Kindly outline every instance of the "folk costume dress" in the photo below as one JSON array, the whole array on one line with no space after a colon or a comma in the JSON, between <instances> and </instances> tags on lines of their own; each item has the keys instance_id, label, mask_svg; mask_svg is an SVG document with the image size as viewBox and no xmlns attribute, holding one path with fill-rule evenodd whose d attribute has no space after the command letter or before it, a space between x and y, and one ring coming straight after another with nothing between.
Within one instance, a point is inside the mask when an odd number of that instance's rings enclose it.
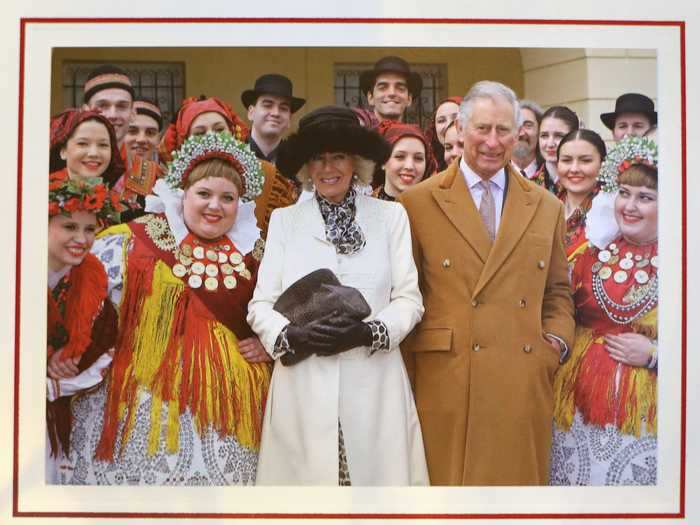
<instances>
[{"instance_id":1,"label":"folk costume dress","mask_svg":"<svg viewBox=\"0 0 700 525\"><path fill-rule=\"evenodd\" d=\"M46 483L62 483L72 474L66 460L69 453L72 422L71 413L71 401L74 394L92 387L102 381L102 372L112 360L106 352L114 346L117 333L117 314L107 296L107 277L103 266L94 255L88 254L78 266L69 266L58 272L50 272L48 282L47 319L47 358L51 358L54 353L62 349L63 359L81 357L77 368L81 371L77 376L65 379L54 379L47 377L47 464Z\"/></svg>"},{"instance_id":2,"label":"folk costume dress","mask_svg":"<svg viewBox=\"0 0 700 525\"><path fill-rule=\"evenodd\" d=\"M648 368L628 366L612 359L604 347L604 336L629 332L639 333L655 341L657 337L658 265L656 243L643 246L632 245L620 237L602 249L589 247L575 264L572 279L577 320L575 341L570 358L559 370L555 379L555 415L550 484L555 485L654 485L657 479L657 371L654 357Z\"/></svg>"},{"instance_id":3,"label":"folk costume dress","mask_svg":"<svg viewBox=\"0 0 700 525\"><path fill-rule=\"evenodd\" d=\"M255 220L253 203L240 203L235 225L227 235L216 241L203 241L187 231L178 202L162 178L153 188L158 197L149 197L146 208L156 212L106 230L92 249L108 270L110 298L119 311L120 329L112 368L104 387L74 403L75 421L71 455L75 468L72 484L224 485L254 483L265 399L270 379L270 366L265 363L249 364L238 351L238 341L254 335L246 321L247 306L255 286L262 246Z\"/></svg>"},{"instance_id":4,"label":"folk costume dress","mask_svg":"<svg viewBox=\"0 0 700 525\"><path fill-rule=\"evenodd\" d=\"M141 158L135 155L129 155L124 144L119 150L123 163L126 167L126 171L114 185L114 189L120 193L121 199L129 205L130 210L122 214L121 222L126 222L144 214L145 196L150 194L157 179L162 178L165 174L164 170L158 162Z\"/></svg>"},{"instance_id":5,"label":"folk costume dress","mask_svg":"<svg viewBox=\"0 0 700 525\"><path fill-rule=\"evenodd\" d=\"M586 235L586 216L591 207L594 198L598 192L591 192L566 220L566 230L564 243L570 270L571 271L575 265L576 261L586 249L588 245L588 241ZM559 199L564 203L566 199L566 189L560 188L558 195Z\"/></svg>"}]
</instances>

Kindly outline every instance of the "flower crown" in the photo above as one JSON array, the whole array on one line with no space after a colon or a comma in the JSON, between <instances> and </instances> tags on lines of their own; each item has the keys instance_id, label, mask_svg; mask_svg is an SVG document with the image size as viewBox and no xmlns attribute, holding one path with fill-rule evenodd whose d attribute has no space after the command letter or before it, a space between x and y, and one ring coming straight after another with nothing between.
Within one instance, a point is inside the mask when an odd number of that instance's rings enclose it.
<instances>
[{"instance_id":1,"label":"flower crown","mask_svg":"<svg viewBox=\"0 0 700 525\"><path fill-rule=\"evenodd\" d=\"M221 132L189 137L177 151L173 152L173 160L168 166L168 170L165 180L170 187L174 189L183 187L186 180L193 168L202 161L212 158L219 158L230 162L241 175L243 181L244 191L240 197L244 202L251 201L261 194L264 183L264 175L260 162L247 145L237 140L228 132Z\"/></svg>"},{"instance_id":2,"label":"flower crown","mask_svg":"<svg viewBox=\"0 0 700 525\"><path fill-rule=\"evenodd\" d=\"M643 164L654 167L658 166L658 146L654 141L646 137L626 136L609 151L601 167L598 178L601 184L601 190L610 194L618 190L618 176L634 164Z\"/></svg>"},{"instance_id":3,"label":"flower crown","mask_svg":"<svg viewBox=\"0 0 700 525\"><path fill-rule=\"evenodd\" d=\"M49 218L61 214L67 215L77 211L83 211L95 213L100 221L107 223L118 223L121 212L127 208L120 200L119 194L107 188L100 178L71 179L65 169L49 174Z\"/></svg>"}]
</instances>

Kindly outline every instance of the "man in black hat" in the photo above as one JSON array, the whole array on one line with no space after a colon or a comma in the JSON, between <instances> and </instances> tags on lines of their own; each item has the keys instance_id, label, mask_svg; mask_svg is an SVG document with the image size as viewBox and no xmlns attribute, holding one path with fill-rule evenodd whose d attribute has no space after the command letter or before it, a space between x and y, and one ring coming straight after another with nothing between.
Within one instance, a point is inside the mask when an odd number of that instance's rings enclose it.
<instances>
[{"instance_id":1,"label":"man in black hat","mask_svg":"<svg viewBox=\"0 0 700 525\"><path fill-rule=\"evenodd\" d=\"M129 122L133 115L134 89L126 72L118 67L110 64L106 64L96 68L88 75L84 87L84 109L96 110L106 117L113 125L120 148L127 133Z\"/></svg>"},{"instance_id":2,"label":"man in black hat","mask_svg":"<svg viewBox=\"0 0 700 525\"><path fill-rule=\"evenodd\" d=\"M411 104L414 99L419 97L422 89L422 80L419 74L411 71L407 62L400 57L392 56L386 56L376 62L373 69L363 72L360 77L360 90L366 95L369 105L373 108L374 116L379 122L386 120L403 121L405 111Z\"/></svg>"},{"instance_id":3,"label":"man in black hat","mask_svg":"<svg viewBox=\"0 0 700 525\"><path fill-rule=\"evenodd\" d=\"M281 141L283 135L289 127L292 114L301 108L305 104L305 99L294 97L292 93L292 81L285 76L277 74L264 74L256 80L254 88L244 91L241 96L242 104L248 109L248 118L253 126L248 141L252 150L259 159L275 163L277 148Z\"/></svg>"},{"instance_id":4,"label":"man in black hat","mask_svg":"<svg viewBox=\"0 0 700 525\"><path fill-rule=\"evenodd\" d=\"M601 121L612 131L614 140L618 143L625 135L642 136L653 126L657 124L657 113L654 108L654 102L648 97L642 94L634 93L626 93L617 98L614 112L600 114Z\"/></svg>"}]
</instances>

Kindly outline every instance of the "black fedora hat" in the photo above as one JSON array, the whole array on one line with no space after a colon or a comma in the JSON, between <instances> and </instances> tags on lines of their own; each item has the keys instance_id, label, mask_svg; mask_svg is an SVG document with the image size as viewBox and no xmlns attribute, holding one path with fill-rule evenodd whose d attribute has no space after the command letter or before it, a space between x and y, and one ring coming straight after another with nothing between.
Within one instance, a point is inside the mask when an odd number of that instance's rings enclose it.
<instances>
[{"instance_id":1,"label":"black fedora hat","mask_svg":"<svg viewBox=\"0 0 700 525\"><path fill-rule=\"evenodd\" d=\"M365 71L360 75L360 87L363 94L365 95L373 90L377 76L383 73L394 73L402 75L406 77L409 92L414 99L420 96L422 88L422 80L419 74L411 71L407 62L402 58L395 56L387 56L382 58L374 64L373 69Z\"/></svg>"},{"instance_id":2,"label":"black fedora hat","mask_svg":"<svg viewBox=\"0 0 700 525\"><path fill-rule=\"evenodd\" d=\"M245 90L241 96L241 101L246 109L250 106L255 104L259 96L266 94L289 98L291 112L294 113L298 110L305 104L306 100L292 95L292 83L290 79L285 76L278 74L266 74L259 77L256 81L253 89Z\"/></svg>"},{"instance_id":3,"label":"black fedora hat","mask_svg":"<svg viewBox=\"0 0 700 525\"><path fill-rule=\"evenodd\" d=\"M608 129L614 129L616 119L618 115L625 113L641 113L647 115L652 126L657 123L657 113L654 109L654 102L648 97L642 94L634 93L626 93L617 98L614 112L604 113L600 115L601 120Z\"/></svg>"},{"instance_id":4,"label":"black fedora hat","mask_svg":"<svg viewBox=\"0 0 700 525\"><path fill-rule=\"evenodd\" d=\"M300 119L298 131L282 142L278 149L276 166L282 174L290 178L294 178L304 164L316 154L328 152L340 152L358 155L377 164L384 164L391 154L391 147L375 130L363 127L359 122L355 112L348 108L337 106L324 106L309 113Z\"/></svg>"}]
</instances>

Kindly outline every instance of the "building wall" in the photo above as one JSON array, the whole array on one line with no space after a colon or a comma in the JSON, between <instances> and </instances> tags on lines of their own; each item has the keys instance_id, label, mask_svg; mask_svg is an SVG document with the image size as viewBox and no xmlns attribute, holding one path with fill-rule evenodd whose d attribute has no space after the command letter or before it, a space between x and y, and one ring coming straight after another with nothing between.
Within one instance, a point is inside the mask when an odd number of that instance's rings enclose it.
<instances>
[{"instance_id":1,"label":"building wall","mask_svg":"<svg viewBox=\"0 0 700 525\"><path fill-rule=\"evenodd\" d=\"M616 97L627 92L635 92L642 93L655 100L657 95L657 63L655 50L621 49L521 49L525 97L539 102L544 108L555 105L566 105L572 108L584 122L585 126L598 132L607 141L612 141L611 132L600 121L600 113L614 111Z\"/></svg>"},{"instance_id":2,"label":"building wall","mask_svg":"<svg viewBox=\"0 0 700 525\"><path fill-rule=\"evenodd\" d=\"M519 49L443 48L183 48L62 48L54 50L53 58L51 111L53 115L63 109L61 86L61 67L64 61L145 62L185 62L185 96L204 94L220 97L232 104L235 110L246 117L240 101L240 92L251 87L258 76L270 72L283 73L293 80L295 95L307 99L307 104L298 114L322 105L334 103L333 66L339 63L371 63L388 54L398 54L409 62L447 64L447 95L463 95L475 81L486 79L498 80L511 86L521 95L524 87L521 58Z\"/></svg>"}]
</instances>

